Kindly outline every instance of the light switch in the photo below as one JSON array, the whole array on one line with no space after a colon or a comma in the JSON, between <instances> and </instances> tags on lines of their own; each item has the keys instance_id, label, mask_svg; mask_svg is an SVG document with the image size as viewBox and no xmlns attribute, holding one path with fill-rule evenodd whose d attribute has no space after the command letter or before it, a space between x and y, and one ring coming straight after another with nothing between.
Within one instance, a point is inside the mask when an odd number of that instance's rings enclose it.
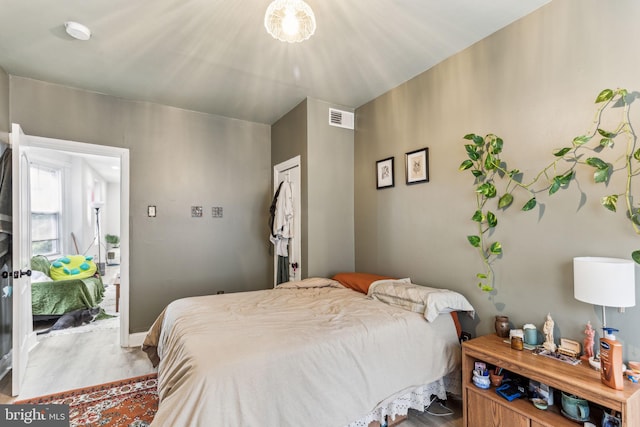
<instances>
[{"instance_id":1,"label":"light switch","mask_svg":"<svg viewBox=\"0 0 640 427\"><path fill-rule=\"evenodd\" d=\"M156 217L156 206L154 205L149 205L148 208L148 217Z\"/></svg>"}]
</instances>

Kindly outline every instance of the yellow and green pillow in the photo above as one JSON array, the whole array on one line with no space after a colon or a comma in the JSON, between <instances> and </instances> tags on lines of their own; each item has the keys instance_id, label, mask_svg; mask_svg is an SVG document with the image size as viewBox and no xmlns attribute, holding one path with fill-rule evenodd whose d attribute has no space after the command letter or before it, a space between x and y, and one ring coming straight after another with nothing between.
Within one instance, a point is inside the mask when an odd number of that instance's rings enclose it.
<instances>
[{"instance_id":1,"label":"yellow and green pillow","mask_svg":"<svg viewBox=\"0 0 640 427\"><path fill-rule=\"evenodd\" d=\"M50 277L55 280L81 279L91 277L96 273L97 267L92 256L76 255L70 255L58 259L52 262L50 268Z\"/></svg>"}]
</instances>

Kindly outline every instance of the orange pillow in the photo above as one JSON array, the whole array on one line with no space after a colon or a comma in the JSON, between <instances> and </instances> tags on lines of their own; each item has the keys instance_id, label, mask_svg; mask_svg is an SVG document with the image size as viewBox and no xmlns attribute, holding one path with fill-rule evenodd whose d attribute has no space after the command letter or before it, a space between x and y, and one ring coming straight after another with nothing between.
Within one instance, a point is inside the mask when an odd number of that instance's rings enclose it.
<instances>
[{"instance_id":1,"label":"orange pillow","mask_svg":"<svg viewBox=\"0 0 640 427\"><path fill-rule=\"evenodd\" d=\"M332 279L337 281L344 286L365 294L367 294L370 284L378 280L395 279L391 277L367 273L343 272L333 276Z\"/></svg>"}]
</instances>

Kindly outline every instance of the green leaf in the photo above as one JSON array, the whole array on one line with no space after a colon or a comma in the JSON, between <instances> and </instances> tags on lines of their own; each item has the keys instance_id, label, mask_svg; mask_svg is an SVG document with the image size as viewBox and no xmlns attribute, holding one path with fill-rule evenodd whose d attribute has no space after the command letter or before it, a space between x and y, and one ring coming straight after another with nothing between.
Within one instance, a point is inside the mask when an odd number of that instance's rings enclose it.
<instances>
[{"instance_id":1,"label":"green leaf","mask_svg":"<svg viewBox=\"0 0 640 427\"><path fill-rule=\"evenodd\" d=\"M614 92L610 89L606 89L602 91L601 91L597 97L595 103L599 103L611 100L614 96Z\"/></svg>"},{"instance_id":2,"label":"green leaf","mask_svg":"<svg viewBox=\"0 0 640 427\"><path fill-rule=\"evenodd\" d=\"M561 187L561 182L560 177L557 176L553 178L553 182L549 190L549 195L551 195L557 192Z\"/></svg>"},{"instance_id":3,"label":"green leaf","mask_svg":"<svg viewBox=\"0 0 640 427\"><path fill-rule=\"evenodd\" d=\"M471 236L467 236L467 238L469 242L472 246L477 248L478 247L480 246L481 240L479 236L473 235L469 235Z\"/></svg>"},{"instance_id":4,"label":"green leaf","mask_svg":"<svg viewBox=\"0 0 640 427\"><path fill-rule=\"evenodd\" d=\"M610 175L610 169L608 168L606 169L599 169L594 172L594 179L595 183L602 183L607 182L608 179Z\"/></svg>"},{"instance_id":5,"label":"green leaf","mask_svg":"<svg viewBox=\"0 0 640 427\"><path fill-rule=\"evenodd\" d=\"M476 190L476 192L481 194L487 198L492 198L496 196L497 192L496 188L495 187L492 183L488 182L481 184Z\"/></svg>"},{"instance_id":6,"label":"green leaf","mask_svg":"<svg viewBox=\"0 0 640 427\"><path fill-rule=\"evenodd\" d=\"M559 177L559 179L562 185L565 185L569 183L573 177L574 175L574 171L570 170L572 171L570 171Z\"/></svg>"},{"instance_id":7,"label":"green leaf","mask_svg":"<svg viewBox=\"0 0 640 427\"><path fill-rule=\"evenodd\" d=\"M606 169L609 167L607 163L600 159L596 157L591 157L587 159L586 160L586 164L587 164L598 169Z\"/></svg>"},{"instance_id":8,"label":"green leaf","mask_svg":"<svg viewBox=\"0 0 640 427\"><path fill-rule=\"evenodd\" d=\"M471 160L475 161L479 159L480 158L480 154L478 153L476 145L466 144L465 147L468 156Z\"/></svg>"},{"instance_id":9,"label":"green leaf","mask_svg":"<svg viewBox=\"0 0 640 427\"><path fill-rule=\"evenodd\" d=\"M567 147L560 149L553 153L554 156L558 157L562 157L570 151L573 148Z\"/></svg>"},{"instance_id":10,"label":"green leaf","mask_svg":"<svg viewBox=\"0 0 640 427\"><path fill-rule=\"evenodd\" d=\"M493 170L497 168L499 164L499 160L491 154L487 154L484 164L486 170Z\"/></svg>"},{"instance_id":11,"label":"green leaf","mask_svg":"<svg viewBox=\"0 0 640 427\"><path fill-rule=\"evenodd\" d=\"M535 196L525 203L521 210L524 211L528 211L532 209L536 206L537 202Z\"/></svg>"},{"instance_id":12,"label":"green leaf","mask_svg":"<svg viewBox=\"0 0 640 427\"><path fill-rule=\"evenodd\" d=\"M576 146L580 146L590 141L591 137L586 135L582 135L582 136L575 137L573 140L573 144Z\"/></svg>"},{"instance_id":13,"label":"green leaf","mask_svg":"<svg viewBox=\"0 0 640 427\"><path fill-rule=\"evenodd\" d=\"M636 150L633 154L633 157L638 161L640 161L640 149Z\"/></svg>"},{"instance_id":14,"label":"green leaf","mask_svg":"<svg viewBox=\"0 0 640 427\"><path fill-rule=\"evenodd\" d=\"M601 204L606 208L611 211L616 212L616 207L618 199L618 195L609 195L611 196L606 196L601 199Z\"/></svg>"},{"instance_id":15,"label":"green leaf","mask_svg":"<svg viewBox=\"0 0 640 427\"><path fill-rule=\"evenodd\" d=\"M501 209L505 209L511 205L513 201L513 197L511 193L507 193L500 197L500 198L498 202L498 208Z\"/></svg>"},{"instance_id":16,"label":"green leaf","mask_svg":"<svg viewBox=\"0 0 640 427\"><path fill-rule=\"evenodd\" d=\"M486 279L487 277L487 275L483 273L477 273L476 277L480 279Z\"/></svg>"},{"instance_id":17,"label":"green leaf","mask_svg":"<svg viewBox=\"0 0 640 427\"><path fill-rule=\"evenodd\" d=\"M478 135L472 133L464 136L464 139L470 140L474 142L475 145L482 145L484 141L482 137Z\"/></svg>"},{"instance_id":18,"label":"green leaf","mask_svg":"<svg viewBox=\"0 0 640 427\"><path fill-rule=\"evenodd\" d=\"M512 178L516 175L520 173L520 170L518 169L514 169L510 171L509 172L508 174L510 178Z\"/></svg>"},{"instance_id":19,"label":"green leaf","mask_svg":"<svg viewBox=\"0 0 640 427\"><path fill-rule=\"evenodd\" d=\"M490 228L494 228L496 227L498 222L497 218L495 214L489 211L486 216L487 220L487 222Z\"/></svg>"},{"instance_id":20,"label":"green leaf","mask_svg":"<svg viewBox=\"0 0 640 427\"><path fill-rule=\"evenodd\" d=\"M473 167L473 162L474 161L466 159L468 160L463 161L459 167L459 170L462 171L466 170L472 167Z\"/></svg>"},{"instance_id":21,"label":"green leaf","mask_svg":"<svg viewBox=\"0 0 640 427\"><path fill-rule=\"evenodd\" d=\"M492 254L496 254L497 255L502 254L502 248L500 243L499 242L495 242L490 246L489 250Z\"/></svg>"},{"instance_id":22,"label":"green leaf","mask_svg":"<svg viewBox=\"0 0 640 427\"><path fill-rule=\"evenodd\" d=\"M616 90L616 94L617 94L624 98L625 97L626 97L628 93L626 89L622 88L620 88Z\"/></svg>"},{"instance_id":23,"label":"green leaf","mask_svg":"<svg viewBox=\"0 0 640 427\"><path fill-rule=\"evenodd\" d=\"M504 144L502 139L498 137L495 137L497 138L491 140L489 144L490 148L490 153L494 154L498 154L502 151L503 147L503 143Z\"/></svg>"},{"instance_id":24,"label":"green leaf","mask_svg":"<svg viewBox=\"0 0 640 427\"><path fill-rule=\"evenodd\" d=\"M632 258L636 263L640 264L640 250L637 250L632 253Z\"/></svg>"},{"instance_id":25,"label":"green leaf","mask_svg":"<svg viewBox=\"0 0 640 427\"><path fill-rule=\"evenodd\" d=\"M474 177L478 178L482 176L484 176L484 172L480 170L476 169L472 171L472 173L474 176Z\"/></svg>"},{"instance_id":26,"label":"green leaf","mask_svg":"<svg viewBox=\"0 0 640 427\"><path fill-rule=\"evenodd\" d=\"M480 283L478 285L484 293L485 292L489 292L493 291L493 287L492 286Z\"/></svg>"},{"instance_id":27,"label":"green leaf","mask_svg":"<svg viewBox=\"0 0 640 427\"><path fill-rule=\"evenodd\" d=\"M606 138L608 138L610 139L615 137L617 135L614 133L605 131L605 130L598 128L597 131L600 135Z\"/></svg>"},{"instance_id":28,"label":"green leaf","mask_svg":"<svg viewBox=\"0 0 640 427\"><path fill-rule=\"evenodd\" d=\"M484 216L481 211L482 210L476 210L474 214L471 219L473 220L471 221L479 222L479 223L483 221L484 220Z\"/></svg>"},{"instance_id":29,"label":"green leaf","mask_svg":"<svg viewBox=\"0 0 640 427\"><path fill-rule=\"evenodd\" d=\"M630 219L633 223L640 226L640 216L637 211L636 213L631 216Z\"/></svg>"},{"instance_id":30,"label":"green leaf","mask_svg":"<svg viewBox=\"0 0 640 427\"><path fill-rule=\"evenodd\" d=\"M600 141L599 145L602 147L612 147L614 146L614 142L613 139L609 138L602 138Z\"/></svg>"}]
</instances>

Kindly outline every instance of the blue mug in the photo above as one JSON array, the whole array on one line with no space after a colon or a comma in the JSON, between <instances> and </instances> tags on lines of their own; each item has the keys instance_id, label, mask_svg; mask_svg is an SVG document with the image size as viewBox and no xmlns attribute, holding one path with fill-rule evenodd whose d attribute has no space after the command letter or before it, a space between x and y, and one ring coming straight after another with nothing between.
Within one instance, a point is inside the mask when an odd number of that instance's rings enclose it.
<instances>
[{"instance_id":1,"label":"blue mug","mask_svg":"<svg viewBox=\"0 0 640 427\"><path fill-rule=\"evenodd\" d=\"M589 417L589 408L588 401L584 399L578 397L574 395L570 395L562 392L562 408L565 414L570 418L574 420L586 421Z\"/></svg>"},{"instance_id":2,"label":"blue mug","mask_svg":"<svg viewBox=\"0 0 640 427\"><path fill-rule=\"evenodd\" d=\"M538 345L537 329L533 328L526 328L528 329L524 329L524 342L529 345Z\"/></svg>"}]
</instances>

